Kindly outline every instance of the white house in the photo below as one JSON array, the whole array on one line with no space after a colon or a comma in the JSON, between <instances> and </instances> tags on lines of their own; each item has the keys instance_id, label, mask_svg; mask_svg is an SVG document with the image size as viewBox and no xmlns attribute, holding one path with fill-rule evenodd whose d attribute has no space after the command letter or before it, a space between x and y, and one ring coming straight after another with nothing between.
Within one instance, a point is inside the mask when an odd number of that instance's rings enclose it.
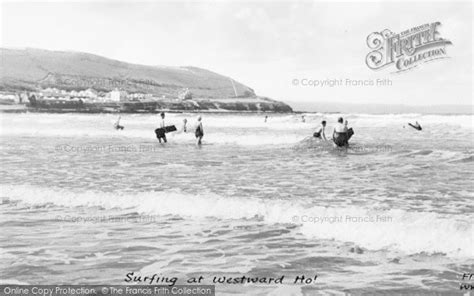
<instances>
[{"instance_id":1,"label":"white house","mask_svg":"<svg viewBox=\"0 0 474 296\"><path fill-rule=\"evenodd\" d=\"M116 102L122 101L127 99L127 92L118 90L119 89L116 89L110 92L110 100Z\"/></svg>"},{"instance_id":2,"label":"white house","mask_svg":"<svg viewBox=\"0 0 474 296\"><path fill-rule=\"evenodd\" d=\"M5 100L14 101L12 102L19 103L19 95L15 93L11 92L0 92L0 99Z\"/></svg>"},{"instance_id":3,"label":"white house","mask_svg":"<svg viewBox=\"0 0 474 296\"><path fill-rule=\"evenodd\" d=\"M81 91L80 94L81 97L93 98L97 98L98 95L96 91L90 88L89 89Z\"/></svg>"}]
</instances>

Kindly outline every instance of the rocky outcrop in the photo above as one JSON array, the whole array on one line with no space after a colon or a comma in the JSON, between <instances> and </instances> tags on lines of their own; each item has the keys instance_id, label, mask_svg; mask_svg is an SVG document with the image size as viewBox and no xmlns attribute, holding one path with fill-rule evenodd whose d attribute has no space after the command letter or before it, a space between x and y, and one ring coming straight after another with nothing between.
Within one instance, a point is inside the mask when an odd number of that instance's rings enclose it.
<instances>
[{"instance_id":1,"label":"rocky outcrop","mask_svg":"<svg viewBox=\"0 0 474 296\"><path fill-rule=\"evenodd\" d=\"M223 101L203 100L170 101L124 102L85 103L81 101L43 100L30 100L28 107L29 111L50 112L72 112L95 113L121 112L122 113L155 113L163 111L174 111L193 112L204 111L211 112L215 111L228 112L274 112L283 113L292 112L292 108L283 103L267 99L256 98L250 98L237 101L227 102Z\"/></svg>"}]
</instances>

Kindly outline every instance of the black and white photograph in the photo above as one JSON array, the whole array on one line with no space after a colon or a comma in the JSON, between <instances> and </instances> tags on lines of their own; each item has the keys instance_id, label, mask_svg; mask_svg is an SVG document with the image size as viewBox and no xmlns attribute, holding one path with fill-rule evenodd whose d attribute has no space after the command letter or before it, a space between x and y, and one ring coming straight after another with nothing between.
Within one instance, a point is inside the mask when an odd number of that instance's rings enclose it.
<instances>
[{"instance_id":1,"label":"black and white photograph","mask_svg":"<svg viewBox=\"0 0 474 296\"><path fill-rule=\"evenodd\" d=\"M21 296L318 295L474 295L474 208L473 1L453 1L185 0L39 0L0 0L0 296Z\"/></svg>"}]
</instances>

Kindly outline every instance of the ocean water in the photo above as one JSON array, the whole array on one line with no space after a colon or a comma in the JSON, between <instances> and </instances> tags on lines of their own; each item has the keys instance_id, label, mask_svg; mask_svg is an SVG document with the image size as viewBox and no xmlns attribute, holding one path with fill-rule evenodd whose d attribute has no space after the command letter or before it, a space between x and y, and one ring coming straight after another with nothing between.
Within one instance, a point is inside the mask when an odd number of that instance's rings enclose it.
<instances>
[{"instance_id":1,"label":"ocean water","mask_svg":"<svg viewBox=\"0 0 474 296\"><path fill-rule=\"evenodd\" d=\"M126 274L149 276L177 277L180 285L189 277L203 275L205 284L211 284L214 276L286 277L283 285L247 284L216 284L217 295L333 295L370 292L376 289L387 291L460 293L461 276L474 270L473 237L473 115L428 115L412 114L390 115L343 114L355 131L350 150L341 150L310 137L322 118L328 121L328 136L339 114L310 113L302 123L300 115L270 115L267 124L262 114L203 114L204 135L202 147L196 146L192 131L197 114L167 114L166 122L181 128L183 118L188 118L188 134L180 131L168 135L168 144L158 144L153 131L158 122L158 115L122 115L124 131L116 131L112 127L116 114L1 114L0 153L1 157L0 176L1 190L0 221L0 277L3 283L41 284L125 284ZM318 277L312 284L292 284L295 276ZM421 133L405 125L416 120L424 127Z\"/></svg>"}]
</instances>

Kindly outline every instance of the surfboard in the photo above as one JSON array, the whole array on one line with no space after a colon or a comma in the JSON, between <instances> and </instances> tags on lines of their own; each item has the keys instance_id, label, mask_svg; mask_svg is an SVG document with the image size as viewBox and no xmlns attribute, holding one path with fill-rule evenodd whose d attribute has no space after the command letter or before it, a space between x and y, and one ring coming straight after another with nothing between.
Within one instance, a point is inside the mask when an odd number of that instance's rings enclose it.
<instances>
[{"instance_id":1,"label":"surfboard","mask_svg":"<svg viewBox=\"0 0 474 296\"><path fill-rule=\"evenodd\" d=\"M161 136L166 133L172 132L177 130L177 128L173 125L169 126L165 126L164 128L159 128L155 129L155 133L157 136Z\"/></svg>"},{"instance_id":2,"label":"surfboard","mask_svg":"<svg viewBox=\"0 0 474 296\"><path fill-rule=\"evenodd\" d=\"M165 126L165 133L176 131L178 129L174 126L176 125L172 125L170 126Z\"/></svg>"}]
</instances>

